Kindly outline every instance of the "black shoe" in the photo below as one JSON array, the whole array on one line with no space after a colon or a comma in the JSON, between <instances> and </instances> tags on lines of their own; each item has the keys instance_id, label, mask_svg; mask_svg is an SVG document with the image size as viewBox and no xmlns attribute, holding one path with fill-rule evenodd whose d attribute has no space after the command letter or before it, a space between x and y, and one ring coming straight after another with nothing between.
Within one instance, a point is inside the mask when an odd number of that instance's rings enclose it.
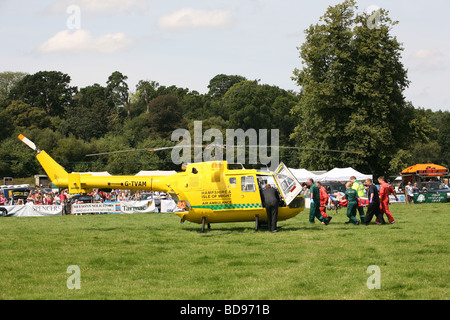
<instances>
[{"instance_id":1,"label":"black shoe","mask_svg":"<svg viewBox=\"0 0 450 320\"><path fill-rule=\"evenodd\" d=\"M328 216L328 217L323 219L323 223L326 225L328 225L332 218L333 217Z\"/></svg>"},{"instance_id":2,"label":"black shoe","mask_svg":"<svg viewBox=\"0 0 450 320\"><path fill-rule=\"evenodd\" d=\"M274 229L276 230L272 230L269 232L274 233L278 232L278 229Z\"/></svg>"},{"instance_id":3,"label":"black shoe","mask_svg":"<svg viewBox=\"0 0 450 320\"><path fill-rule=\"evenodd\" d=\"M350 219L349 221L345 222L345 224L350 224L351 223Z\"/></svg>"}]
</instances>

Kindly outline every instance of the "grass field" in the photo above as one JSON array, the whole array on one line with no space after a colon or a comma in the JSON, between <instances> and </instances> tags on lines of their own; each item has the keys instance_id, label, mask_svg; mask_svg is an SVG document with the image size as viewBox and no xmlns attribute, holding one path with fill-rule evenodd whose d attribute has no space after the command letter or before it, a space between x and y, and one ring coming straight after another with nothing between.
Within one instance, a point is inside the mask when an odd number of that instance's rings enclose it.
<instances>
[{"instance_id":1,"label":"grass field","mask_svg":"<svg viewBox=\"0 0 450 320\"><path fill-rule=\"evenodd\" d=\"M289 300L312 299L429 300L433 299L446 300L450 298L450 251L449 233L450 203L413 205L395 204L390 207L397 223L390 225L353 226L344 224L347 219L344 209L334 216L330 225L309 224L306 212L279 224L283 229L275 234L262 230L254 232L254 223L216 224L205 234L200 233L200 225L189 223L180 224L178 217L173 214L100 215L24 218L0 218L0 229L2 240L0 244L0 299L165 299L169 300L264 299ZM81 289L68 290L67 281L71 274L66 272L70 265L77 265L81 271ZM371 274L366 271L372 265L379 266L381 289L368 290L367 281Z\"/></svg>"}]
</instances>

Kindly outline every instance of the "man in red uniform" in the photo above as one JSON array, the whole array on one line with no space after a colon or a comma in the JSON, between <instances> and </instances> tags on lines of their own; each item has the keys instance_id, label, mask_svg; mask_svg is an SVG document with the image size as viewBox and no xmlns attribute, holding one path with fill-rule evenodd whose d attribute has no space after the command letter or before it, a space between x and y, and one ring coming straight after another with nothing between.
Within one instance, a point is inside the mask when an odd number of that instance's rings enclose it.
<instances>
[{"instance_id":1,"label":"man in red uniform","mask_svg":"<svg viewBox=\"0 0 450 320\"><path fill-rule=\"evenodd\" d=\"M379 196L380 200L380 208L381 214L386 214L388 220L391 224L395 223L394 217L392 215L389 209L389 195L392 194L394 195L397 201L398 201L398 199L393 188L389 184L385 182L385 180L383 176L382 176L377 179L380 184ZM375 221L379 222L378 219Z\"/></svg>"},{"instance_id":2,"label":"man in red uniform","mask_svg":"<svg viewBox=\"0 0 450 320\"><path fill-rule=\"evenodd\" d=\"M331 219L332 218L328 216L326 212L326 208L328 201L328 194L325 188L320 182L316 182L317 186L319 187L320 203L320 212L322 216L326 219L329 218L330 221Z\"/></svg>"}]
</instances>

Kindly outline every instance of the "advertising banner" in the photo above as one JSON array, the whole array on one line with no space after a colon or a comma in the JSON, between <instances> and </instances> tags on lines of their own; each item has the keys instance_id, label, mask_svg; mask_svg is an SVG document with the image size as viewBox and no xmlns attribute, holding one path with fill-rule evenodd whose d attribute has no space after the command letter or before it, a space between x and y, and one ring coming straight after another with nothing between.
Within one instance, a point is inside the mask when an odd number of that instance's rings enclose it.
<instances>
[{"instance_id":1,"label":"advertising banner","mask_svg":"<svg viewBox=\"0 0 450 320\"><path fill-rule=\"evenodd\" d=\"M397 194L397 196L398 202L395 197L395 196L391 194L390 196L389 194L389 203L405 203L405 195L403 194Z\"/></svg>"},{"instance_id":2,"label":"advertising banner","mask_svg":"<svg viewBox=\"0 0 450 320\"><path fill-rule=\"evenodd\" d=\"M72 214L102 213L122 213L126 214L139 213L144 213L155 212L155 206L152 200L145 200L141 201L115 202L107 203L94 203L72 204Z\"/></svg>"},{"instance_id":3,"label":"advertising banner","mask_svg":"<svg viewBox=\"0 0 450 320\"><path fill-rule=\"evenodd\" d=\"M7 210L6 216L11 217L11 216L16 217L28 217L51 216L61 216L63 211L63 205L13 205L9 206L1 206Z\"/></svg>"},{"instance_id":4,"label":"advertising banner","mask_svg":"<svg viewBox=\"0 0 450 320\"><path fill-rule=\"evenodd\" d=\"M121 212L126 214L141 213L146 213L155 212L155 205L153 201L151 200L145 200L141 201L136 201L120 202L120 210Z\"/></svg>"},{"instance_id":5,"label":"advertising banner","mask_svg":"<svg viewBox=\"0 0 450 320\"><path fill-rule=\"evenodd\" d=\"M445 193L424 193L422 194L414 194L414 203L443 203L447 202L447 194Z\"/></svg>"},{"instance_id":6,"label":"advertising banner","mask_svg":"<svg viewBox=\"0 0 450 320\"><path fill-rule=\"evenodd\" d=\"M115 202L73 204L72 207L71 213L75 215L85 214L100 213L106 214L107 213L125 214L142 213L147 213L156 212L154 201L150 200L145 200L141 201ZM28 204L26 205L20 205L2 206L2 208L7 209L7 214L3 209L0 216L15 217L49 216L61 216L63 212L63 205L32 205ZM166 212L172 212L176 208L176 204L174 201L162 200L162 206Z\"/></svg>"},{"instance_id":7,"label":"advertising banner","mask_svg":"<svg viewBox=\"0 0 450 320\"><path fill-rule=\"evenodd\" d=\"M72 214L76 214L97 213L113 213L117 211L120 211L120 207L118 208L116 207L116 203L84 203L82 204L73 204L72 207Z\"/></svg>"}]
</instances>

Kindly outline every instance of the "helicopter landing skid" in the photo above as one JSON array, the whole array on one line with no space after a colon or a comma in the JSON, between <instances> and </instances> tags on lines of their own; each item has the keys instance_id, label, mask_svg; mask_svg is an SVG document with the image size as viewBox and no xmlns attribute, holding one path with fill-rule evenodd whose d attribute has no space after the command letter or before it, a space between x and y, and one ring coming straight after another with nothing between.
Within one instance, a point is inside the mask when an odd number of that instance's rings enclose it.
<instances>
[{"instance_id":1,"label":"helicopter landing skid","mask_svg":"<svg viewBox=\"0 0 450 320\"><path fill-rule=\"evenodd\" d=\"M256 233L259 229L259 215L255 215L255 231Z\"/></svg>"},{"instance_id":2,"label":"helicopter landing skid","mask_svg":"<svg viewBox=\"0 0 450 320\"><path fill-rule=\"evenodd\" d=\"M202 217L202 224L201 233L205 233L206 217ZM209 222L207 225L208 229L211 229L211 226Z\"/></svg>"}]
</instances>

